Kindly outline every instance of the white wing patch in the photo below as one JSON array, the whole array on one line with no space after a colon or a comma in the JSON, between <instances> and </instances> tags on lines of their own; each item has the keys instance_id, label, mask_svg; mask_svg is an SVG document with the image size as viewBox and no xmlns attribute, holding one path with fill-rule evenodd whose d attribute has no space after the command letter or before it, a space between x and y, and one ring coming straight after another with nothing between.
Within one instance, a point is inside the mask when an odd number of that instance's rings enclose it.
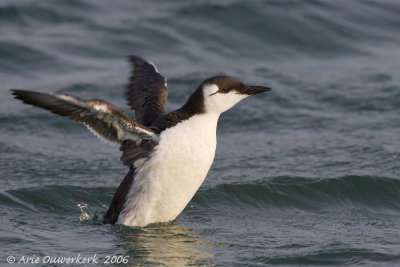
<instances>
[{"instance_id":1,"label":"white wing patch","mask_svg":"<svg viewBox=\"0 0 400 267\"><path fill-rule=\"evenodd\" d=\"M105 138L101 135L99 134L93 129L88 125L84 123L84 124L91 133L93 134L100 140L104 143L108 145L113 146L115 147L119 145L118 143L112 142Z\"/></svg>"}]
</instances>

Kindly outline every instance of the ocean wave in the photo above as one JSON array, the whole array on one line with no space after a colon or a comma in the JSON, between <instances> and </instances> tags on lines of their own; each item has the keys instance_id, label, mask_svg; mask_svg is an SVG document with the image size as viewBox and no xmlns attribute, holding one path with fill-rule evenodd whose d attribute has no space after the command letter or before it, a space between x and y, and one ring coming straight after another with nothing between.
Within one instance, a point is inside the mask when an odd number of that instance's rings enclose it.
<instances>
[{"instance_id":1,"label":"ocean wave","mask_svg":"<svg viewBox=\"0 0 400 267\"><path fill-rule=\"evenodd\" d=\"M103 205L108 204L114 192L113 188L100 187L94 188L86 188L77 186L55 185L47 186L31 188L22 188L4 191L0 193L0 205L11 207L24 210L37 211L55 213L60 213L71 212L79 215L79 209L77 206L78 203L84 202L89 204L89 210L101 210L106 211Z\"/></svg>"},{"instance_id":2,"label":"ocean wave","mask_svg":"<svg viewBox=\"0 0 400 267\"><path fill-rule=\"evenodd\" d=\"M313 179L294 177L279 177L251 183L244 183L222 184L209 188L201 188L192 200L194 205L205 207L233 206L242 208L247 207L259 209L279 208L300 209L316 211L321 211L328 208L346 208L359 207L380 208L396 210L400 210L400 180L391 178L360 176L345 176L345 177L322 179ZM88 207L101 210L103 205L107 205L114 192L114 188L104 187L87 188L76 186L66 186L52 185L34 188L23 188L5 191L0 194L0 204L24 209L60 212L77 211L76 204L80 202L90 203Z\"/></svg>"},{"instance_id":3,"label":"ocean wave","mask_svg":"<svg viewBox=\"0 0 400 267\"><path fill-rule=\"evenodd\" d=\"M298 264L313 265L337 265L362 264L371 265L372 262L376 263L389 262L393 263L399 260L399 256L395 254L384 253L375 250L362 248L350 248L322 248L318 250L310 250L304 253L298 253L293 255L289 255L274 257L258 257L254 259L254 263L277 264L282 264L286 265L291 264L300 265Z\"/></svg>"},{"instance_id":4,"label":"ocean wave","mask_svg":"<svg viewBox=\"0 0 400 267\"><path fill-rule=\"evenodd\" d=\"M362 176L346 176L344 177L325 179L312 179L293 177L278 177L258 182L250 183L244 183L222 184L215 187L200 190L193 199L194 203L204 206L237 205L241 207L246 206L250 206L261 209L274 207L281 208L287 208L311 210L323 210L327 208L361 206L375 208L382 208L400 210L400 180L391 178Z\"/></svg>"}]
</instances>

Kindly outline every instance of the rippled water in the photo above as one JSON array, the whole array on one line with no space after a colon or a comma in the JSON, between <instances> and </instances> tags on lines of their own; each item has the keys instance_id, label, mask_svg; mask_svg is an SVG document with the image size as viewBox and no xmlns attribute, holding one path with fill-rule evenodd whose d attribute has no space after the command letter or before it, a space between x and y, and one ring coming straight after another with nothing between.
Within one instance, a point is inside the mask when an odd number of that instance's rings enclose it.
<instances>
[{"instance_id":1,"label":"rippled water","mask_svg":"<svg viewBox=\"0 0 400 267\"><path fill-rule=\"evenodd\" d=\"M63 1L5 0L0 2L0 170L1 262L5 264L9 255L19 260L23 256L52 257L97 256L102 263L109 256L128 256L130 265L290 265L380 265L397 266L400 262L400 129L400 3L394 0L372 1L240 1L236 0L162 1L104 1L75 0ZM228 74L248 83L271 86L273 91L247 99L221 116L219 124L217 154L206 181L182 214L174 222L143 228L103 225L101 220L117 186L127 171L120 162L118 148L107 146L93 136L83 126L13 100L8 89L19 88L72 94L85 98L103 98L132 115L125 103L123 92L130 68L124 58L130 54L136 54L153 61L168 79L169 93L168 110L177 109L205 78L218 74ZM79 202L87 203L92 220L80 223Z\"/></svg>"}]
</instances>

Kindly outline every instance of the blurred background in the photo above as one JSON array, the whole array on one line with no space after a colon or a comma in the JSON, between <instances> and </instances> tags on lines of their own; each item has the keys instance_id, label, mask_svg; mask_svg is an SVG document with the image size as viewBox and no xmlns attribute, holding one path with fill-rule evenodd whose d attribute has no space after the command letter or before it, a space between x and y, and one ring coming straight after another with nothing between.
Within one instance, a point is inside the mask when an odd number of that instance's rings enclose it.
<instances>
[{"instance_id":1,"label":"blurred background","mask_svg":"<svg viewBox=\"0 0 400 267\"><path fill-rule=\"evenodd\" d=\"M395 0L367 1L217 0L178 1L166 0L137 1L75 0L61 1L0 0L0 7L0 238L2 263L8 255L75 256L78 252L85 256L129 255L131 264L206 265L335 264L397 265L400 261L400 17L400 2ZM119 161L120 154L117 148L103 144L81 125L38 109L24 105L12 98L9 89L13 88L72 94L84 98L100 98L112 103L132 117L133 113L125 103L124 90L130 71L126 55L138 55L150 60L167 79L169 88L168 111L178 108L205 78L221 74L230 75L247 83L270 86L273 91L249 98L221 116L217 133L218 143L215 161L201 189L175 222L139 229L120 226L101 225L101 220L116 189L127 170ZM79 222L79 202L87 202L92 219L84 223Z\"/></svg>"}]
</instances>

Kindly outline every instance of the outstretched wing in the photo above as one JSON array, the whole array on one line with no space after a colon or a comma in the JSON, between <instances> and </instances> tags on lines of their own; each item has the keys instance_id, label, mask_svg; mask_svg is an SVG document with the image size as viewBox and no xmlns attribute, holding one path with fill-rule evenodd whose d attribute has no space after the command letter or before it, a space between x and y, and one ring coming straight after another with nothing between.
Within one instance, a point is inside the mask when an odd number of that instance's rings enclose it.
<instances>
[{"instance_id":1,"label":"outstretched wing","mask_svg":"<svg viewBox=\"0 0 400 267\"><path fill-rule=\"evenodd\" d=\"M84 123L93 133L109 142L119 144L123 153L121 160L127 165L131 165L136 160L147 156L152 148L156 146L156 141L152 138L155 133L150 129L130 119L123 113L114 106L102 100L84 100L73 96L62 94L51 94L22 90L12 90L16 98L21 100L25 103L46 109L56 114L68 117L75 121ZM137 149L133 155L128 149ZM121 148L128 147L125 149Z\"/></svg>"},{"instance_id":2,"label":"outstretched wing","mask_svg":"<svg viewBox=\"0 0 400 267\"><path fill-rule=\"evenodd\" d=\"M165 114L167 96L168 92L167 90L166 79L159 73L154 65L137 56L129 56L129 60L133 67L126 92L126 96L128 99L128 103L135 112L135 120L141 124L148 127L157 119Z\"/></svg>"}]
</instances>

